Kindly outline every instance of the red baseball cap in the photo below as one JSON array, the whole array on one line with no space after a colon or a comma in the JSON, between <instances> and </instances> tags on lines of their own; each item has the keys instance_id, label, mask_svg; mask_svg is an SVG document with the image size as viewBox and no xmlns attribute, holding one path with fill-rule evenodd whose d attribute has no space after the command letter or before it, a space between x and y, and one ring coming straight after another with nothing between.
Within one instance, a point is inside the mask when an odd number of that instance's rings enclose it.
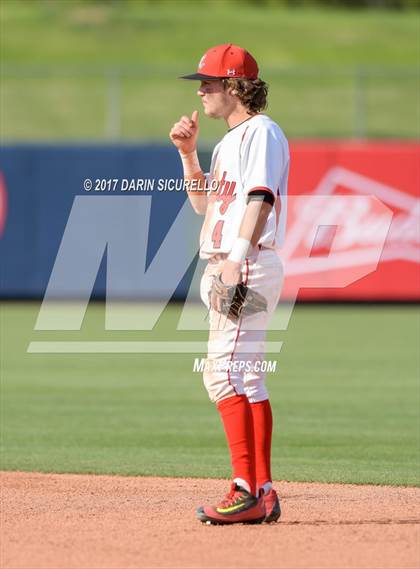
<instances>
[{"instance_id":1,"label":"red baseball cap","mask_svg":"<svg viewBox=\"0 0 420 569\"><path fill-rule=\"evenodd\" d=\"M259 70L257 63L250 53L237 45L229 44L224 44L210 48L202 57L198 65L197 73L192 74L180 77L184 79L209 80L213 80L221 78L236 78L257 79Z\"/></svg>"}]
</instances>

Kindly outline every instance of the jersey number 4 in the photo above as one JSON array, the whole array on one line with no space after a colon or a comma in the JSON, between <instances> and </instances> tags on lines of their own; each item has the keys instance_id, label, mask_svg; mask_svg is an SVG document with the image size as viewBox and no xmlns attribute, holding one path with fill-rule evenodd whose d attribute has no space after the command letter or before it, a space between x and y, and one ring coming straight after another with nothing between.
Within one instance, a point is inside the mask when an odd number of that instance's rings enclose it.
<instances>
[{"instance_id":1,"label":"jersey number 4","mask_svg":"<svg viewBox=\"0 0 420 569\"><path fill-rule=\"evenodd\" d=\"M212 234L212 238L213 246L216 250L217 249L221 247L222 237L222 233L224 222L224 220L219 220L215 225Z\"/></svg>"}]
</instances>

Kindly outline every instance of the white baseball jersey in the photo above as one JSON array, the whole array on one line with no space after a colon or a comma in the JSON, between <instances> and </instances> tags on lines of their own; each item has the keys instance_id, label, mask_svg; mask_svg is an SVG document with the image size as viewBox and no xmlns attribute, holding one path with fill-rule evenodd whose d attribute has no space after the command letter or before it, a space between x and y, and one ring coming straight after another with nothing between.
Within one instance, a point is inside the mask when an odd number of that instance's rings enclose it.
<instances>
[{"instance_id":1,"label":"white baseball jersey","mask_svg":"<svg viewBox=\"0 0 420 569\"><path fill-rule=\"evenodd\" d=\"M229 253L238 235L240 226L247 204L248 193L253 190L262 189L269 191L273 194L275 201L258 244L268 248L276 248L282 246L285 231L287 186L289 167L289 152L287 140L281 128L266 115L258 114L230 129L213 150L210 173L208 179L209 201L200 237L200 258L208 258L217 253Z\"/></svg>"}]
</instances>

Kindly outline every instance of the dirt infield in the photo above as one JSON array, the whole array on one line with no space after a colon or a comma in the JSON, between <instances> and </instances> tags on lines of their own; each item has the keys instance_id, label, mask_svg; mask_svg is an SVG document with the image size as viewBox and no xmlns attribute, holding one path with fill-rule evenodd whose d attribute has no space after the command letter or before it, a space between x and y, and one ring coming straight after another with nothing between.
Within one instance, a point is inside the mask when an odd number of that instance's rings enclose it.
<instances>
[{"instance_id":1,"label":"dirt infield","mask_svg":"<svg viewBox=\"0 0 420 569\"><path fill-rule=\"evenodd\" d=\"M346 485L280 482L276 485L282 496L283 515L280 523L272 525L219 527L203 525L194 519L194 509L204 499L215 501L226 491L227 482L219 480L135 478L111 476L61 475L2 472L1 569L157 568L292 568L319 569L326 568L391 569L416 568L419 564L419 507L420 489Z\"/></svg>"}]
</instances>

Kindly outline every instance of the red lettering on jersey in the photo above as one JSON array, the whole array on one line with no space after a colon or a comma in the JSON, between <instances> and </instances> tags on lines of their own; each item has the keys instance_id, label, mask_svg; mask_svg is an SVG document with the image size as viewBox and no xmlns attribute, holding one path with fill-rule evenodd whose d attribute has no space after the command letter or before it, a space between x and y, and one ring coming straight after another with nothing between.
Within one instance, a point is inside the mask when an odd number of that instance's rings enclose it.
<instances>
[{"instance_id":1,"label":"red lettering on jersey","mask_svg":"<svg viewBox=\"0 0 420 569\"><path fill-rule=\"evenodd\" d=\"M213 202L214 201L221 201L219 212L223 215L227 210L229 206L236 198L234 192L236 185L236 181L230 181L226 180L227 171L224 171L222 177L219 181L215 190L211 198Z\"/></svg>"}]
</instances>

